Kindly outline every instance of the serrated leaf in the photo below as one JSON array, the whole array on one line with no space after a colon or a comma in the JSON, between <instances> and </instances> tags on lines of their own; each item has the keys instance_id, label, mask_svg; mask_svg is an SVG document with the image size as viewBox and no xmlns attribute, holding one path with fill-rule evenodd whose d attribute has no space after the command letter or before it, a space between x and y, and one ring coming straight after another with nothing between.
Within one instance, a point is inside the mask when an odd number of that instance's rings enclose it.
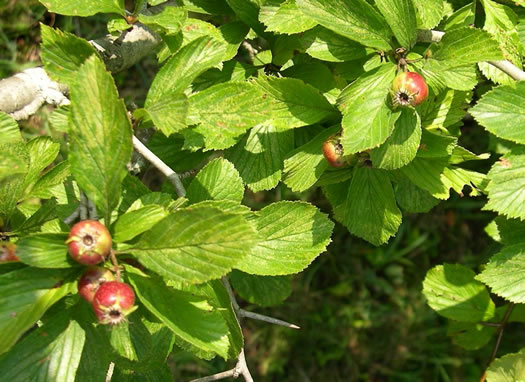
<instances>
[{"instance_id":1,"label":"serrated leaf","mask_svg":"<svg viewBox=\"0 0 525 382\"><path fill-rule=\"evenodd\" d=\"M32 188L29 194L29 197L48 198L52 196L51 188L61 183L71 175L69 161L65 160L66 161L61 162L48 171L40 177Z\"/></svg>"},{"instance_id":2,"label":"serrated leaf","mask_svg":"<svg viewBox=\"0 0 525 382\"><path fill-rule=\"evenodd\" d=\"M521 303L525 302L525 295L524 291L525 279L524 275L525 265L525 246L521 243L503 247L501 251L492 257L482 272L475 278L490 287L492 292L514 303Z\"/></svg>"},{"instance_id":3,"label":"serrated leaf","mask_svg":"<svg viewBox=\"0 0 525 382\"><path fill-rule=\"evenodd\" d=\"M442 30L447 31L456 28L466 27L474 24L475 19L476 7L477 2L474 1L458 9L451 15L446 19L446 24Z\"/></svg>"},{"instance_id":4,"label":"serrated leaf","mask_svg":"<svg viewBox=\"0 0 525 382\"><path fill-rule=\"evenodd\" d=\"M189 103L186 95L182 94L166 94L162 100L159 100L151 104L144 109L156 128L158 128L166 137L187 127L187 119Z\"/></svg>"},{"instance_id":5,"label":"serrated leaf","mask_svg":"<svg viewBox=\"0 0 525 382\"><path fill-rule=\"evenodd\" d=\"M17 255L23 263L36 267L43 268L68 268L76 264L68 256L66 241L67 237L67 233L39 233L25 236L17 242Z\"/></svg>"},{"instance_id":6,"label":"serrated leaf","mask_svg":"<svg viewBox=\"0 0 525 382\"><path fill-rule=\"evenodd\" d=\"M60 144L55 142L49 137L37 137L26 143L26 147L29 154L29 158L30 160L23 187L26 195L29 192L41 176L41 172L54 161L58 154L60 149Z\"/></svg>"},{"instance_id":7,"label":"serrated leaf","mask_svg":"<svg viewBox=\"0 0 525 382\"><path fill-rule=\"evenodd\" d=\"M520 220L516 219L507 219L502 216L498 216L493 222L494 233L490 235L494 240L502 243L506 245L510 245L522 243L525 243L525 225Z\"/></svg>"},{"instance_id":8,"label":"serrated leaf","mask_svg":"<svg viewBox=\"0 0 525 382\"><path fill-rule=\"evenodd\" d=\"M4 112L0 111L0 141L4 144L13 143L17 143L22 141L22 137L20 133L20 130L17 123L14 119Z\"/></svg>"},{"instance_id":9,"label":"serrated leaf","mask_svg":"<svg viewBox=\"0 0 525 382\"><path fill-rule=\"evenodd\" d=\"M128 251L136 255L142 264L166 278L179 282L198 283L218 278L229 272L250 250L254 246L256 239L255 233L252 227L241 215L223 212L217 209L208 207L198 208L190 207L184 210L178 210L158 223Z\"/></svg>"},{"instance_id":10,"label":"serrated leaf","mask_svg":"<svg viewBox=\"0 0 525 382\"><path fill-rule=\"evenodd\" d=\"M233 12L226 2L225 0L183 0L184 7L190 11L207 14L214 14L218 15L227 14L233 14Z\"/></svg>"},{"instance_id":11,"label":"serrated leaf","mask_svg":"<svg viewBox=\"0 0 525 382\"><path fill-rule=\"evenodd\" d=\"M193 152L182 149L184 144L184 138L180 135L175 134L168 137L160 133L156 133L147 143L148 148L176 172L183 172L190 169L198 168L201 163L207 156L207 154L200 151Z\"/></svg>"},{"instance_id":12,"label":"serrated leaf","mask_svg":"<svg viewBox=\"0 0 525 382\"><path fill-rule=\"evenodd\" d=\"M168 213L166 209L159 205L149 204L141 208L130 211L119 217L119 218L115 224L114 229L113 240L118 243L124 242L132 239L138 235L150 229L157 223L166 217Z\"/></svg>"},{"instance_id":13,"label":"serrated leaf","mask_svg":"<svg viewBox=\"0 0 525 382\"><path fill-rule=\"evenodd\" d=\"M504 59L497 42L485 31L479 29L467 27L455 29L447 32L436 46L431 46L432 53L431 58L427 61L438 60L442 69L447 69L485 61L498 60Z\"/></svg>"},{"instance_id":14,"label":"serrated leaf","mask_svg":"<svg viewBox=\"0 0 525 382\"><path fill-rule=\"evenodd\" d=\"M447 189L451 188L461 196L463 196L463 190L465 186L469 186L471 189L470 196L476 196L481 194L479 189L485 180L485 174L453 166L449 166L444 169L441 179Z\"/></svg>"},{"instance_id":15,"label":"serrated leaf","mask_svg":"<svg viewBox=\"0 0 525 382\"><path fill-rule=\"evenodd\" d=\"M185 90L199 74L221 62L225 52L226 48L225 44L211 37L203 36L193 41L182 48L165 63L155 76L148 93L145 103L145 108L151 107L158 102L166 102L166 99L175 94L182 94Z\"/></svg>"},{"instance_id":16,"label":"serrated leaf","mask_svg":"<svg viewBox=\"0 0 525 382\"><path fill-rule=\"evenodd\" d=\"M173 35L179 32L187 16L187 10L181 7L173 6L165 6L161 12L153 15L139 14L138 21L146 25L156 32L165 34L166 35Z\"/></svg>"},{"instance_id":17,"label":"serrated leaf","mask_svg":"<svg viewBox=\"0 0 525 382\"><path fill-rule=\"evenodd\" d=\"M457 146L458 139L456 137L444 134L439 130L434 130L430 131L426 129L422 129L422 136L420 148L417 154L417 158L431 158L450 157Z\"/></svg>"},{"instance_id":18,"label":"serrated leaf","mask_svg":"<svg viewBox=\"0 0 525 382\"><path fill-rule=\"evenodd\" d=\"M444 0L411 0L413 1L416 12L418 28L423 29L431 29L435 27L443 17L444 5Z\"/></svg>"},{"instance_id":19,"label":"serrated leaf","mask_svg":"<svg viewBox=\"0 0 525 382\"><path fill-rule=\"evenodd\" d=\"M231 162L218 158L208 163L193 180L188 188L186 196L192 204L206 200L233 200L240 203L244 195L244 186L239 174Z\"/></svg>"},{"instance_id":20,"label":"serrated leaf","mask_svg":"<svg viewBox=\"0 0 525 382\"><path fill-rule=\"evenodd\" d=\"M422 126L427 129L437 129L449 127L461 121L465 114L465 110L470 102L471 96L469 93L449 89L440 93L432 99L432 102L426 102L421 105L419 110L421 114Z\"/></svg>"},{"instance_id":21,"label":"serrated leaf","mask_svg":"<svg viewBox=\"0 0 525 382\"><path fill-rule=\"evenodd\" d=\"M131 267L127 267L127 275L143 305L179 337L200 349L213 352L227 359L230 345L228 338L228 327L220 312L212 307L203 297L169 288L159 278L147 277Z\"/></svg>"},{"instance_id":22,"label":"serrated leaf","mask_svg":"<svg viewBox=\"0 0 525 382\"><path fill-rule=\"evenodd\" d=\"M450 192L441 179L443 173L448 163L447 158L433 158L417 157L406 166L400 169L401 172L410 179L410 181L420 188L429 192L433 197L444 200L448 199Z\"/></svg>"},{"instance_id":23,"label":"serrated leaf","mask_svg":"<svg viewBox=\"0 0 525 382\"><path fill-rule=\"evenodd\" d=\"M257 88L263 92L263 97L269 98L271 103L269 118L274 126L279 129L286 129L315 124L327 118L335 113L335 109L321 93L315 88L298 79L290 78L282 78L267 76L259 76L254 83Z\"/></svg>"},{"instance_id":24,"label":"serrated leaf","mask_svg":"<svg viewBox=\"0 0 525 382\"><path fill-rule=\"evenodd\" d=\"M85 340L85 332L76 321L69 321L69 312L65 312L49 320L41 327L31 333L21 341L8 353L0 358L0 370L2 370L2 378L12 381L55 381L74 382Z\"/></svg>"},{"instance_id":25,"label":"serrated leaf","mask_svg":"<svg viewBox=\"0 0 525 382\"><path fill-rule=\"evenodd\" d=\"M249 133L236 145L225 153L226 158L230 160L235 166L243 180L252 191L256 192L264 190L269 190L277 186L281 178L284 158L287 153L293 149L294 139L294 134L292 130L282 131L277 129L272 125L261 124L251 129Z\"/></svg>"},{"instance_id":26,"label":"serrated leaf","mask_svg":"<svg viewBox=\"0 0 525 382\"><path fill-rule=\"evenodd\" d=\"M510 154L503 157L493 165L487 176L489 183L486 188L489 200L483 209L488 210L495 211L510 218L516 218L525 219L525 203L523 191L525 184L525 155L514 155Z\"/></svg>"},{"instance_id":27,"label":"serrated leaf","mask_svg":"<svg viewBox=\"0 0 525 382\"><path fill-rule=\"evenodd\" d=\"M10 163L17 167L13 167L14 171L11 173L6 172L4 178L0 180L0 195L3 195L0 199L0 213L4 218L5 220L9 221L12 213L16 209L17 203L21 197L24 191L24 185L25 175L28 171L30 162L29 155L26 145L21 142L19 143L4 144L0 143L0 152L2 152L2 157L3 165L6 166Z\"/></svg>"},{"instance_id":28,"label":"serrated leaf","mask_svg":"<svg viewBox=\"0 0 525 382\"><path fill-rule=\"evenodd\" d=\"M38 269L27 267L0 275L0 344L0 354L8 351L25 332L32 327L53 304L76 288L76 283L69 282L63 283L66 277L70 276L72 270L44 269Z\"/></svg>"},{"instance_id":29,"label":"serrated leaf","mask_svg":"<svg viewBox=\"0 0 525 382\"><path fill-rule=\"evenodd\" d=\"M495 306L485 286L475 279L475 274L471 269L459 264L444 264L432 268L427 274L423 283L423 293L427 299L427 303L439 314L447 318L463 322L477 322L489 320L494 317L495 311Z\"/></svg>"},{"instance_id":30,"label":"serrated leaf","mask_svg":"<svg viewBox=\"0 0 525 382\"><path fill-rule=\"evenodd\" d=\"M49 116L49 122L53 128L60 132L67 133L69 129L70 117L70 106L68 105L55 108Z\"/></svg>"},{"instance_id":31,"label":"serrated leaf","mask_svg":"<svg viewBox=\"0 0 525 382\"><path fill-rule=\"evenodd\" d=\"M389 93L395 74L395 65L384 65L378 69L365 74L345 88L339 97L338 102L343 112L343 134L341 140L346 155L359 152L379 146L390 136L394 128L394 124L399 115L399 111L391 111Z\"/></svg>"},{"instance_id":32,"label":"serrated leaf","mask_svg":"<svg viewBox=\"0 0 525 382\"><path fill-rule=\"evenodd\" d=\"M379 10L385 18L398 42L405 48L409 50L416 43L417 33L417 24L415 7L412 0L376 0L375 3Z\"/></svg>"},{"instance_id":33,"label":"serrated leaf","mask_svg":"<svg viewBox=\"0 0 525 382\"><path fill-rule=\"evenodd\" d=\"M235 291L245 300L261 306L271 306L278 305L291 295L292 289L290 276L264 276L252 275L235 270L228 276Z\"/></svg>"},{"instance_id":34,"label":"serrated leaf","mask_svg":"<svg viewBox=\"0 0 525 382\"><path fill-rule=\"evenodd\" d=\"M421 123L418 113L413 109L403 109L399 117L396 121L394 130L391 136L379 147L371 151L370 157L375 167L391 170L396 169L404 166L414 159L417 153L420 144L422 131L421 128Z\"/></svg>"},{"instance_id":35,"label":"serrated leaf","mask_svg":"<svg viewBox=\"0 0 525 382\"><path fill-rule=\"evenodd\" d=\"M272 32L287 34L291 34L303 32L316 26L317 22L304 14L299 10L294 0L287 0L283 2L279 0L273 0L271 1L266 1L260 10L259 19L262 23L266 25L266 30Z\"/></svg>"},{"instance_id":36,"label":"serrated leaf","mask_svg":"<svg viewBox=\"0 0 525 382\"><path fill-rule=\"evenodd\" d=\"M57 29L54 29L44 24L41 24L42 45L41 57L46 71L55 81L70 85L76 80L78 69L90 56L96 53L96 49L85 40L67 32L63 32Z\"/></svg>"},{"instance_id":37,"label":"serrated leaf","mask_svg":"<svg viewBox=\"0 0 525 382\"><path fill-rule=\"evenodd\" d=\"M497 328L469 322L459 322L450 320L447 330L447 335L452 337L454 343L468 350L476 350L486 345L492 338L496 332Z\"/></svg>"},{"instance_id":38,"label":"serrated leaf","mask_svg":"<svg viewBox=\"0 0 525 382\"><path fill-rule=\"evenodd\" d=\"M525 144L525 113L523 106L525 103L525 82L519 82L514 86L500 86L495 88L491 91L486 93L470 111L478 123L485 127L488 131L501 138L518 143Z\"/></svg>"},{"instance_id":39,"label":"serrated leaf","mask_svg":"<svg viewBox=\"0 0 525 382\"><path fill-rule=\"evenodd\" d=\"M302 34L299 41L306 53L315 58L326 61L335 62L340 62L358 59L366 56L370 52L365 47L358 42L349 39L321 26L318 26Z\"/></svg>"},{"instance_id":40,"label":"serrated leaf","mask_svg":"<svg viewBox=\"0 0 525 382\"><path fill-rule=\"evenodd\" d=\"M355 168L348 190L344 212L344 224L351 233L364 239L375 245L380 245L388 241L388 239L396 233L401 223L402 215L396 204L395 197L391 183L387 173L383 170L365 167Z\"/></svg>"},{"instance_id":41,"label":"serrated leaf","mask_svg":"<svg viewBox=\"0 0 525 382\"><path fill-rule=\"evenodd\" d=\"M190 97L190 114L188 119L190 124L200 124L194 131L204 137L206 149L223 149L233 146L236 142L236 138L252 127L269 119L272 113L268 110L273 106L271 98L260 90L252 83L228 83L214 85Z\"/></svg>"},{"instance_id":42,"label":"serrated leaf","mask_svg":"<svg viewBox=\"0 0 525 382\"><path fill-rule=\"evenodd\" d=\"M410 181L403 175L400 179L396 179L396 184L394 189L397 203L402 210L413 213L424 213L429 211L439 203L439 200L433 197L429 192L418 187Z\"/></svg>"},{"instance_id":43,"label":"serrated leaf","mask_svg":"<svg viewBox=\"0 0 525 382\"><path fill-rule=\"evenodd\" d=\"M23 175L26 171L27 164L24 159L14 154L10 153L3 152L0 161L0 181L4 178L8 178L18 174Z\"/></svg>"},{"instance_id":44,"label":"serrated leaf","mask_svg":"<svg viewBox=\"0 0 525 382\"><path fill-rule=\"evenodd\" d=\"M271 204L258 212L252 222L256 227L259 238L256 246L234 267L249 274L266 275L283 275L297 273L303 270L320 254L324 252L331 239L330 238L334 225L325 214L321 213L317 208L307 203L284 201Z\"/></svg>"},{"instance_id":45,"label":"serrated leaf","mask_svg":"<svg viewBox=\"0 0 525 382\"><path fill-rule=\"evenodd\" d=\"M312 140L290 152L284 162L284 169L283 182L295 192L302 192L313 186L320 178L325 171L330 166L324 158L322 150L323 143L330 137L340 131L340 126L337 125L328 129L321 130Z\"/></svg>"},{"instance_id":46,"label":"serrated leaf","mask_svg":"<svg viewBox=\"0 0 525 382\"><path fill-rule=\"evenodd\" d=\"M392 32L383 17L368 3L364 0L355 0L350 3L343 0L296 0L297 5L303 13L316 21L323 26L341 35L353 40L357 41L366 46L387 51L391 49L391 42Z\"/></svg>"},{"instance_id":47,"label":"serrated leaf","mask_svg":"<svg viewBox=\"0 0 525 382\"><path fill-rule=\"evenodd\" d=\"M91 0L88 2L80 2L77 0L39 0L48 10L49 12L71 16L90 16L99 13L117 13L125 17L125 14L124 0Z\"/></svg>"},{"instance_id":48,"label":"serrated leaf","mask_svg":"<svg viewBox=\"0 0 525 382\"><path fill-rule=\"evenodd\" d=\"M19 233L27 233L37 231L47 222L56 218L57 218L56 211L57 203L55 199L50 199L52 200L43 201L39 209L32 214L20 225L13 226L14 230L12 231ZM23 237L25 235L19 235Z\"/></svg>"},{"instance_id":49,"label":"serrated leaf","mask_svg":"<svg viewBox=\"0 0 525 382\"><path fill-rule=\"evenodd\" d=\"M69 159L72 173L79 185L86 193L89 199L93 201L101 213L107 217L111 211L118 203L120 195L121 183L126 174L126 165L131 158L132 150L131 137L132 133L131 125L123 101L118 98L118 93L112 78L105 68L101 60L93 56L79 69L75 85L71 89L71 112L72 124L69 136L70 144L70 155Z\"/></svg>"},{"instance_id":50,"label":"serrated leaf","mask_svg":"<svg viewBox=\"0 0 525 382\"><path fill-rule=\"evenodd\" d=\"M508 382L521 381L525 380L525 349L523 349L517 353L510 353L505 355L500 358L496 359L491 363L486 372L486 378L487 382Z\"/></svg>"},{"instance_id":51,"label":"serrated leaf","mask_svg":"<svg viewBox=\"0 0 525 382\"><path fill-rule=\"evenodd\" d=\"M259 22L258 17L262 0L226 0L229 6L242 21L253 29L256 33L260 35L264 35L264 26Z\"/></svg>"}]
</instances>

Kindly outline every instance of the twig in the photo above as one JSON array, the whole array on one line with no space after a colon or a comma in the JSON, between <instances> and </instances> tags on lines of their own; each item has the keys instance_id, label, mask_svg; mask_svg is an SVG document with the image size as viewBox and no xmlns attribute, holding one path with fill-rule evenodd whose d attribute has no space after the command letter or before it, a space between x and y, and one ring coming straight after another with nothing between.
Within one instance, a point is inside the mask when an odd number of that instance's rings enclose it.
<instances>
[{"instance_id":1,"label":"twig","mask_svg":"<svg viewBox=\"0 0 525 382\"><path fill-rule=\"evenodd\" d=\"M253 382L253 379L250 373L249 369L247 365L244 350L242 348L238 358L238 363L237 363L233 377L236 378L241 374L244 378L246 382Z\"/></svg>"},{"instance_id":2,"label":"twig","mask_svg":"<svg viewBox=\"0 0 525 382\"><path fill-rule=\"evenodd\" d=\"M506 324L507 324L511 314L514 307L514 303L510 302L508 307L506 311L503 319L500 324L497 337L496 342L488 362L487 363L487 369L494 360L496 357L501 341ZM486 369L480 380L480 382L484 382L486 377Z\"/></svg>"},{"instance_id":3,"label":"twig","mask_svg":"<svg viewBox=\"0 0 525 382\"><path fill-rule=\"evenodd\" d=\"M88 217L88 209L87 204L88 206L88 200L86 195L82 190L80 193L80 219L82 220L86 220Z\"/></svg>"},{"instance_id":4,"label":"twig","mask_svg":"<svg viewBox=\"0 0 525 382\"><path fill-rule=\"evenodd\" d=\"M69 225L71 224L79 217L80 213L80 206L76 208L74 212L63 220L65 224Z\"/></svg>"},{"instance_id":5,"label":"twig","mask_svg":"<svg viewBox=\"0 0 525 382\"><path fill-rule=\"evenodd\" d=\"M229 377L233 377L236 371L236 368L233 368L233 369L205 377L192 380L189 382L209 382L224 379Z\"/></svg>"},{"instance_id":6,"label":"twig","mask_svg":"<svg viewBox=\"0 0 525 382\"><path fill-rule=\"evenodd\" d=\"M114 362L111 362L108 369L106 376L105 382L109 382L111 381L114 370L115 365Z\"/></svg>"},{"instance_id":7,"label":"twig","mask_svg":"<svg viewBox=\"0 0 525 382\"><path fill-rule=\"evenodd\" d=\"M109 255L111 260L114 267L114 270L116 274L116 278L120 283L121 279L120 267L116 258L115 251L113 250L111 250Z\"/></svg>"},{"instance_id":8,"label":"twig","mask_svg":"<svg viewBox=\"0 0 525 382\"><path fill-rule=\"evenodd\" d=\"M93 220L97 220L98 218L97 210L96 206L92 200L88 199L88 203L87 207L88 209L88 213L89 219Z\"/></svg>"},{"instance_id":9,"label":"twig","mask_svg":"<svg viewBox=\"0 0 525 382\"><path fill-rule=\"evenodd\" d=\"M241 308L238 312L239 316L258 320L263 321L277 325L283 326L294 329L300 329L300 327L294 324L278 319L264 315L248 311L245 310Z\"/></svg>"},{"instance_id":10,"label":"twig","mask_svg":"<svg viewBox=\"0 0 525 382\"><path fill-rule=\"evenodd\" d=\"M178 174L174 171L152 152L137 138L133 135L133 145L136 151L146 158L146 159L164 174L173 185L179 197L184 197L186 192L184 187L182 183L179 178Z\"/></svg>"},{"instance_id":11,"label":"twig","mask_svg":"<svg viewBox=\"0 0 525 382\"><path fill-rule=\"evenodd\" d=\"M512 78L517 81L525 80L525 72L516 66L511 62L507 60L500 61L488 61L489 64L499 69L508 75ZM417 39L421 42L439 42L446 33L441 31L427 30L418 30L418 34Z\"/></svg>"}]
</instances>

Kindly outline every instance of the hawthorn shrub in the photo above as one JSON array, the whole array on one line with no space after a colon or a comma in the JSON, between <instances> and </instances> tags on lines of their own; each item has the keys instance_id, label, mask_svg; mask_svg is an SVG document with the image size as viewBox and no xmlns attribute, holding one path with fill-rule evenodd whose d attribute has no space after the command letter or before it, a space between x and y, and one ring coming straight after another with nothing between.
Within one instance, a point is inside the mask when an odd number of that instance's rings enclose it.
<instances>
[{"instance_id":1,"label":"hawthorn shrub","mask_svg":"<svg viewBox=\"0 0 525 382\"><path fill-rule=\"evenodd\" d=\"M452 193L488 196L485 209L499 214L486 231L502 248L479 273L461 264L441 264L429 270L422 291L436 313L450 320L449 332L456 344L470 350L482 347L498 337L484 378L491 381L524 379L523 351L494 360L506 323L525 320L525 228L524 223L525 153L525 86L522 68L525 22L524 2L413 0L186 0L175 2L137 0L125 8L124 0L41 0L50 13L78 17L107 14L109 37L90 41L41 23L41 59L45 72L34 71L0 82L0 220L3 253L0 257L0 371L4 380L173 380L166 360L174 346L208 360L218 356L238 363L226 374L252 380L245 358L240 319L255 316L239 308L229 278L238 296L258 305L279 305L289 296L291 276L304 270L330 243L335 220L356 236L378 247L397 234L404 213L426 213ZM72 225L90 219L107 228L112 238L96 262L109 280L94 285L94 309L78 292L79 281L88 268L68 255ZM143 100L126 104L121 99L113 76L152 52L160 66ZM498 141L493 157L498 159L487 174L469 169L467 162L487 160L491 153L475 153L460 145L464 117L471 116ZM306 201L282 199L254 211L243 202L246 189L254 193L285 187L298 195L319 188L334 209L330 217ZM16 121L30 116L44 102L57 106L50 117L53 134L27 139ZM147 165L159 169L164 181L158 189L148 187L141 181Z\"/></svg>"}]
</instances>

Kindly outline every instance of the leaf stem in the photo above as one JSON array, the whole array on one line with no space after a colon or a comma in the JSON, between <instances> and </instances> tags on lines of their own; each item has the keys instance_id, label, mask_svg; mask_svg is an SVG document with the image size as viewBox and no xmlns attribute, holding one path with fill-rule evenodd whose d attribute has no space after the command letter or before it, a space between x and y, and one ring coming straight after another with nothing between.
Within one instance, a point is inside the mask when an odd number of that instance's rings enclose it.
<instances>
[{"instance_id":1,"label":"leaf stem","mask_svg":"<svg viewBox=\"0 0 525 382\"><path fill-rule=\"evenodd\" d=\"M132 140L135 150L145 158L166 176L174 186L178 196L180 197L184 197L186 193L185 189L177 173L174 171L158 157L143 144L137 137L133 136L133 140Z\"/></svg>"},{"instance_id":2,"label":"leaf stem","mask_svg":"<svg viewBox=\"0 0 525 382\"><path fill-rule=\"evenodd\" d=\"M115 251L112 249L110 253L110 258L114 267L114 270L116 274L116 277L117 281L121 282L121 278L120 267L116 258Z\"/></svg>"},{"instance_id":3,"label":"leaf stem","mask_svg":"<svg viewBox=\"0 0 525 382\"><path fill-rule=\"evenodd\" d=\"M480 380L480 382L484 382L486 377L486 372L491 363L493 362L496 357L501 341L505 327L507 324L515 304L511 302L507 308L503 319L499 325L498 333L495 345L492 352L488 362L487 363L487 367Z\"/></svg>"},{"instance_id":4,"label":"leaf stem","mask_svg":"<svg viewBox=\"0 0 525 382\"><path fill-rule=\"evenodd\" d=\"M247 311L241 308L238 312L239 316L267 322L273 324L282 326L294 329L300 329L300 327L294 324L278 319L264 315L253 312Z\"/></svg>"}]
</instances>

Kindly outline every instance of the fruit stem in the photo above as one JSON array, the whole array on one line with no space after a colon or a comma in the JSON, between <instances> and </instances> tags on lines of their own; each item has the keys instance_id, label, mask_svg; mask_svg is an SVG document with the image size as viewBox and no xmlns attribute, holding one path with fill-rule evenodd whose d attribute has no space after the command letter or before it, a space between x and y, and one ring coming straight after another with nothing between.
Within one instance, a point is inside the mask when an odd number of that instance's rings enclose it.
<instances>
[{"instance_id":1,"label":"fruit stem","mask_svg":"<svg viewBox=\"0 0 525 382\"><path fill-rule=\"evenodd\" d=\"M114 267L114 271L116 275L116 280L120 282L121 282L121 278L120 267L116 258L115 251L112 249L110 253L110 258Z\"/></svg>"}]
</instances>

